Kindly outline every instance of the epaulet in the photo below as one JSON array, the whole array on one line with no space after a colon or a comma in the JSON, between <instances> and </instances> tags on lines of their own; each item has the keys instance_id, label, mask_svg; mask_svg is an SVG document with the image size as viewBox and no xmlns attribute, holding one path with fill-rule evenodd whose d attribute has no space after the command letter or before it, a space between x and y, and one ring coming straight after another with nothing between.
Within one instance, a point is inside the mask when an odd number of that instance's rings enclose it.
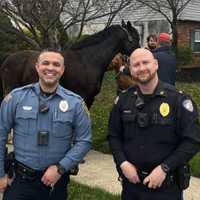
<instances>
[{"instance_id":1,"label":"epaulet","mask_svg":"<svg viewBox=\"0 0 200 200\"><path fill-rule=\"evenodd\" d=\"M117 104L120 98L122 98L128 94L130 92L132 92L134 94L136 92L136 88L133 86L128 87L125 91L124 89L116 98L115 97L114 104Z\"/></svg>"},{"instance_id":2,"label":"epaulet","mask_svg":"<svg viewBox=\"0 0 200 200\"><path fill-rule=\"evenodd\" d=\"M136 90L135 86L129 86L129 87L121 92L123 94L128 93L126 92L131 92Z\"/></svg>"},{"instance_id":3,"label":"epaulet","mask_svg":"<svg viewBox=\"0 0 200 200\"><path fill-rule=\"evenodd\" d=\"M30 84L20 87L13 89L12 93L16 93L15 92L27 89L33 88L34 86L33 82L32 84Z\"/></svg>"},{"instance_id":4,"label":"epaulet","mask_svg":"<svg viewBox=\"0 0 200 200\"><path fill-rule=\"evenodd\" d=\"M70 96L72 96L81 100L83 99L81 96L69 90L62 87L61 88L62 92L67 95Z\"/></svg>"},{"instance_id":5,"label":"epaulet","mask_svg":"<svg viewBox=\"0 0 200 200\"><path fill-rule=\"evenodd\" d=\"M8 103L10 100L11 98L12 100L12 95L13 95L18 92L23 91L23 90L32 88L34 84L30 84L28 85L24 85L26 86L16 88L12 90L12 91L5 96L4 101Z\"/></svg>"},{"instance_id":6,"label":"epaulet","mask_svg":"<svg viewBox=\"0 0 200 200\"><path fill-rule=\"evenodd\" d=\"M173 85L166 83L162 82L162 83L164 87L164 89L167 89L173 91L178 91L176 87Z\"/></svg>"}]
</instances>

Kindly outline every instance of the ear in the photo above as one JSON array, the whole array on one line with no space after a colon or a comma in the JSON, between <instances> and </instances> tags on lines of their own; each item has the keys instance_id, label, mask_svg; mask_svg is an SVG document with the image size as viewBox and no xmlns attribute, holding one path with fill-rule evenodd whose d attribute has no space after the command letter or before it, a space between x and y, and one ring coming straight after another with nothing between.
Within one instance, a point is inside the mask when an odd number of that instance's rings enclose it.
<instances>
[{"instance_id":1,"label":"ear","mask_svg":"<svg viewBox=\"0 0 200 200\"><path fill-rule=\"evenodd\" d=\"M126 24L124 20L122 19L121 23L122 27L126 28Z\"/></svg>"},{"instance_id":2,"label":"ear","mask_svg":"<svg viewBox=\"0 0 200 200\"><path fill-rule=\"evenodd\" d=\"M35 65L36 71L38 71L38 63L37 61Z\"/></svg>"},{"instance_id":3,"label":"ear","mask_svg":"<svg viewBox=\"0 0 200 200\"><path fill-rule=\"evenodd\" d=\"M132 27L132 25L130 21L128 21L127 24L127 28L130 30Z\"/></svg>"},{"instance_id":4,"label":"ear","mask_svg":"<svg viewBox=\"0 0 200 200\"><path fill-rule=\"evenodd\" d=\"M158 60L156 59L154 59L155 61L156 70L158 70L158 66L159 68L158 64Z\"/></svg>"}]
</instances>

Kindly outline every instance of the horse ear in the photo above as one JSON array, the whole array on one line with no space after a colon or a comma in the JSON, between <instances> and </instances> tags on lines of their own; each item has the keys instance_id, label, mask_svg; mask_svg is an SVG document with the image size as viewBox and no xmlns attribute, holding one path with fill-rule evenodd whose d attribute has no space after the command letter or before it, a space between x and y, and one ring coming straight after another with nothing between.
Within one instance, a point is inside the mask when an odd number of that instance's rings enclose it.
<instances>
[{"instance_id":1,"label":"horse ear","mask_svg":"<svg viewBox=\"0 0 200 200\"><path fill-rule=\"evenodd\" d=\"M130 21L127 22L127 27L128 29L132 28L132 25Z\"/></svg>"},{"instance_id":2,"label":"horse ear","mask_svg":"<svg viewBox=\"0 0 200 200\"><path fill-rule=\"evenodd\" d=\"M124 20L122 19L121 23L122 27L126 28L124 27L126 27L126 24Z\"/></svg>"}]
</instances>

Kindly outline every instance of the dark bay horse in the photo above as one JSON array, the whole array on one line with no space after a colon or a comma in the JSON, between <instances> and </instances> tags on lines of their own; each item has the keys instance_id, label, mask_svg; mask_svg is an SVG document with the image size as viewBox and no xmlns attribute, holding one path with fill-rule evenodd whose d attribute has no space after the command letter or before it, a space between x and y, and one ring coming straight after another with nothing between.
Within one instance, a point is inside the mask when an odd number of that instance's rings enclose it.
<instances>
[{"instance_id":1,"label":"dark bay horse","mask_svg":"<svg viewBox=\"0 0 200 200\"><path fill-rule=\"evenodd\" d=\"M84 99L89 109L94 101L94 97L99 93L101 86L103 77L106 70L113 57L119 52L129 55L133 50L139 47L139 35L136 29L132 26L130 22L127 22L127 24L123 23L122 25L113 25L106 29L97 33L86 38L80 42L68 48L63 51L65 62L66 68L60 83L64 87L77 93L84 98ZM37 81L38 77L35 69L35 65L37 57L39 52L35 51L23 51L11 55L5 60L0 69L1 80L2 88L3 95L7 94L14 88Z\"/></svg>"}]
</instances>

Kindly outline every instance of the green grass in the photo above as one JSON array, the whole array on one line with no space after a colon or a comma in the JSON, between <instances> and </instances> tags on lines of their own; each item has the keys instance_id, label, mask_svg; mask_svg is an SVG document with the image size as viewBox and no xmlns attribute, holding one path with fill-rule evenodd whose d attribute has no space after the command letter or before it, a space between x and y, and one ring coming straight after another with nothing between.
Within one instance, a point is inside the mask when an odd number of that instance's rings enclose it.
<instances>
[{"instance_id":1,"label":"green grass","mask_svg":"<svg viewBox=\"0 0 200 200\"><path fill-rule=\"evenodd\" d=\"M81 184L79 184L73 181L70 181L70 185L68 190L69 192L69 200L120 200L120 197L116 195L111 194L103 190L102 189L89 187Z\"/></svg>"},{"instance_id":2,"label":"green grass","mask_svg":"<svg viewBox=\"0 0 200 200\"><path fill-rule=\"evenodd\" d=\"M177 84L177 88L178 88L186 93L190 95L195 102L197 104L199 113L200 113L200 83L195 83L197 82L191 83L186 83L180 82L178 83ZM200 153L199 153L190 161L191 169L193 176L200 177ZM200 119L200 114L199 116L199 121Z\"/></svg>"},{"instance_id":3,"label":"green grass","mask_svg":"<svg viewBox=\"0 0 200 200\"><path fill-rule=\"evenodd\" d=\"M109 150L106 138L107 134L107 128L109 113L112 107L114 100L116 96L116 86L115 82L114 73L112 72L107 72L105 76L100 94L96 96L95 101L90 111L92 120L93 138L93 147L94 149L102 152L109 153ZM183 91L188 94L192 96L193 99L196 103L200 113L200 82L198 83L186 83L178 82L176 85L178 89ZM193 175L200 177L200 153L193 158L191 162L192 172Z\"/></svg>"},{"instance_id":4,"label":"green grass","mask_svg":"<svg viewBox=\"0 0 200 200\"><path fill-rule=\"evenodd\" d=\"M92 107L91 106L90 112L92 120L93 140L93 145L94 149L98 150L105 153L109 152L107 141L106 142L107 129L109 114L116 96L116 86L114 77L112 72L107 72L104 78L104 79L100 94L96 96L95 101Z\"/></svg>"}]
</instances>

